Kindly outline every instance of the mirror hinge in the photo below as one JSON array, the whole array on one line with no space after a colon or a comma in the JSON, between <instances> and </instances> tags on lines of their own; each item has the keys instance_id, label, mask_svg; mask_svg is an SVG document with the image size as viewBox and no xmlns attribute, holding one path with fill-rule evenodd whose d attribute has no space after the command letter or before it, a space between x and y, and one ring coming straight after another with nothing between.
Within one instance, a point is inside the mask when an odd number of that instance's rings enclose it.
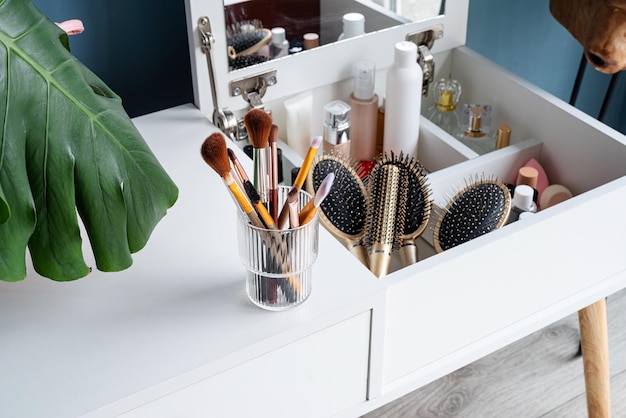
<instances>
[{"instance_id":1,"label":"mirror hinge","mask_svg":"<svg viewBox=\"0 0 626 418\"><path fill-rule=\"evenodd\" d=\"M422 32L411 33L406 36L406 40L413 42L418 46L418 62L422 68L423 72L423 80L422 95L427 96L430 83L434 81L435 63L431 51L432 48L436 39L441 39L443 36L443 25L437 25L437 26Z\"/></svg>"}]
</instances>

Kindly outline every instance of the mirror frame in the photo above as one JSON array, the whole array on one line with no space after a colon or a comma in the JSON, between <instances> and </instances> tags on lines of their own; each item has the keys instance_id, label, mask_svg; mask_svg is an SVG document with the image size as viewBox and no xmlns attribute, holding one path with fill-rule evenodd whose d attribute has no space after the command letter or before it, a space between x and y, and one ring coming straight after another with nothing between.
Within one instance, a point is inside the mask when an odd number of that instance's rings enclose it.
<instances>
[{"instance_id":1,"label":"mirror frame","mask_svg":"<svg viewBox=\"0 0 626 418\"><path fill-rule=\"evenodd\" d=\"M198 31L198 19L203 16L209 17L215 42L214 57L218 98L221 106L234 112L250 107L242 97L231 97L228 88L231 81L267 72L273 70L277 70L277 84L268 88L262 100L266 102L282 98L319 87L332 84L352 77L352 63L360 59L375 61L377 70L385 69L393 62L393 47L395 43L406 39L407 34L423 31L438 25L444 25L444 37L435 42L432 52L436 53L465 45L469 0L446 0L445 11L443 15L401 25L366 34L360 37L340 41L279 59L269 61L243 69L229 72L226 49L224 7L223 0L185 0L188 34L194 91L194 103L208 119L212 119L213 108L207 60L201 49L200 37Z\"/></svg>"}]
</instances>

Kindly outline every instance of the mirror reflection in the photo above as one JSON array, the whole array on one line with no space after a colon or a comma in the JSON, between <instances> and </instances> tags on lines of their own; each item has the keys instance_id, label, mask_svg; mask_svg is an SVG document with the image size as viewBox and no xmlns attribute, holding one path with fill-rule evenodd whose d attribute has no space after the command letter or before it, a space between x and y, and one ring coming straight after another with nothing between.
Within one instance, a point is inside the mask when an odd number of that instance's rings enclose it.
<instances>
[{"instance_id":1,"label":"mirror reflection","mask_svg":"<svg viewBox=\"0 0 626 418\"><path fill-rule=\"evenodd\" d=\"M237 0L225 0L224 7L226 28L227 50L230 72L269 60L280 58L341 40L416 21L439 15L443 10L443 0Z\"/></svg>"}]
</instances>

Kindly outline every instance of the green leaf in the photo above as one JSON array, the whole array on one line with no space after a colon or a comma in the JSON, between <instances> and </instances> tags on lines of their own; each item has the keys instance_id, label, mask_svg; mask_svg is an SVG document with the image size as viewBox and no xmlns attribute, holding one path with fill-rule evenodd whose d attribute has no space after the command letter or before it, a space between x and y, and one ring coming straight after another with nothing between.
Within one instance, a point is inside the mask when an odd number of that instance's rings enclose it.
<instances>
[{"instance_id":1,"label":"green leaf","mask_svg":"<svg viewBox=\"0 0 626 418\"><path fill-rule=\"evenodd\" d=\"M63 41L62 31L33 6L30 0L0 0L0 280L19 281L26 276L25 252L28 246L35 271L54 280L73 280L87 275L90 271L83 258L81 237L78 222L79 214L86 229L98 269L104 271L120 271L132 265L131 254L144 247L155 226L177 199L178 190L149 148L122 107L120 98L70 53Z\"/></svg>"}]
</instances>

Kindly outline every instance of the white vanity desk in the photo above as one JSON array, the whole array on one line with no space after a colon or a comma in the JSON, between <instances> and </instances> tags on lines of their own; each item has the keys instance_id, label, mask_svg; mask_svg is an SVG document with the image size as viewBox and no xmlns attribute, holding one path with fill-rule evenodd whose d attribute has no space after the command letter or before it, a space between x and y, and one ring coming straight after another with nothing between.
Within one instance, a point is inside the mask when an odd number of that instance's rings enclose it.
<instances>
[{"instance_id":1,"label":"white vanity desk","mask_svg":"<svg viewBox=\"0 0 626 418\"><path fill-rule=\"evenodd\" d=\"M134 119L138 128L180 190L179 200L158 225L146 247L134 256L134 265L124 272L109 274L94 271L91 276L71 283L55 283L31 273L20 283L0 283L0 416L13 417L133 416L150 417L246 417L250 416L293 417L358 416L521 338L626 286L626 273L615 260L615 253L625 254L623 204L626 188L624 177L588 193L602 193L598 199L567 208L567 201L558 219L545 223L541 212L525 227L519 222L506 228L519 228L515 234L494 233L378 280L322 228L320 236L320 253L314 268L314 286L311 298L300 307L280 314L257 309L245 296L243 267L239 263L236 246L235 206L219 178L198 154L203 139L216 129L190 104ZM516 267L506 246L512 240L527 240L528 271ZM532 265L533 258L548 249L572 253L568 264L557 264ZM603 217L614 217L614 231L593 229L594 207L600 199L605 201ZM532 240L537 228L547 229L553 238L549 243ZM562 231L575 218L586 233L582 246L579 231ZM591 268L583 261L591 256L598 261Z\"/></svg>"}]
</instances>

